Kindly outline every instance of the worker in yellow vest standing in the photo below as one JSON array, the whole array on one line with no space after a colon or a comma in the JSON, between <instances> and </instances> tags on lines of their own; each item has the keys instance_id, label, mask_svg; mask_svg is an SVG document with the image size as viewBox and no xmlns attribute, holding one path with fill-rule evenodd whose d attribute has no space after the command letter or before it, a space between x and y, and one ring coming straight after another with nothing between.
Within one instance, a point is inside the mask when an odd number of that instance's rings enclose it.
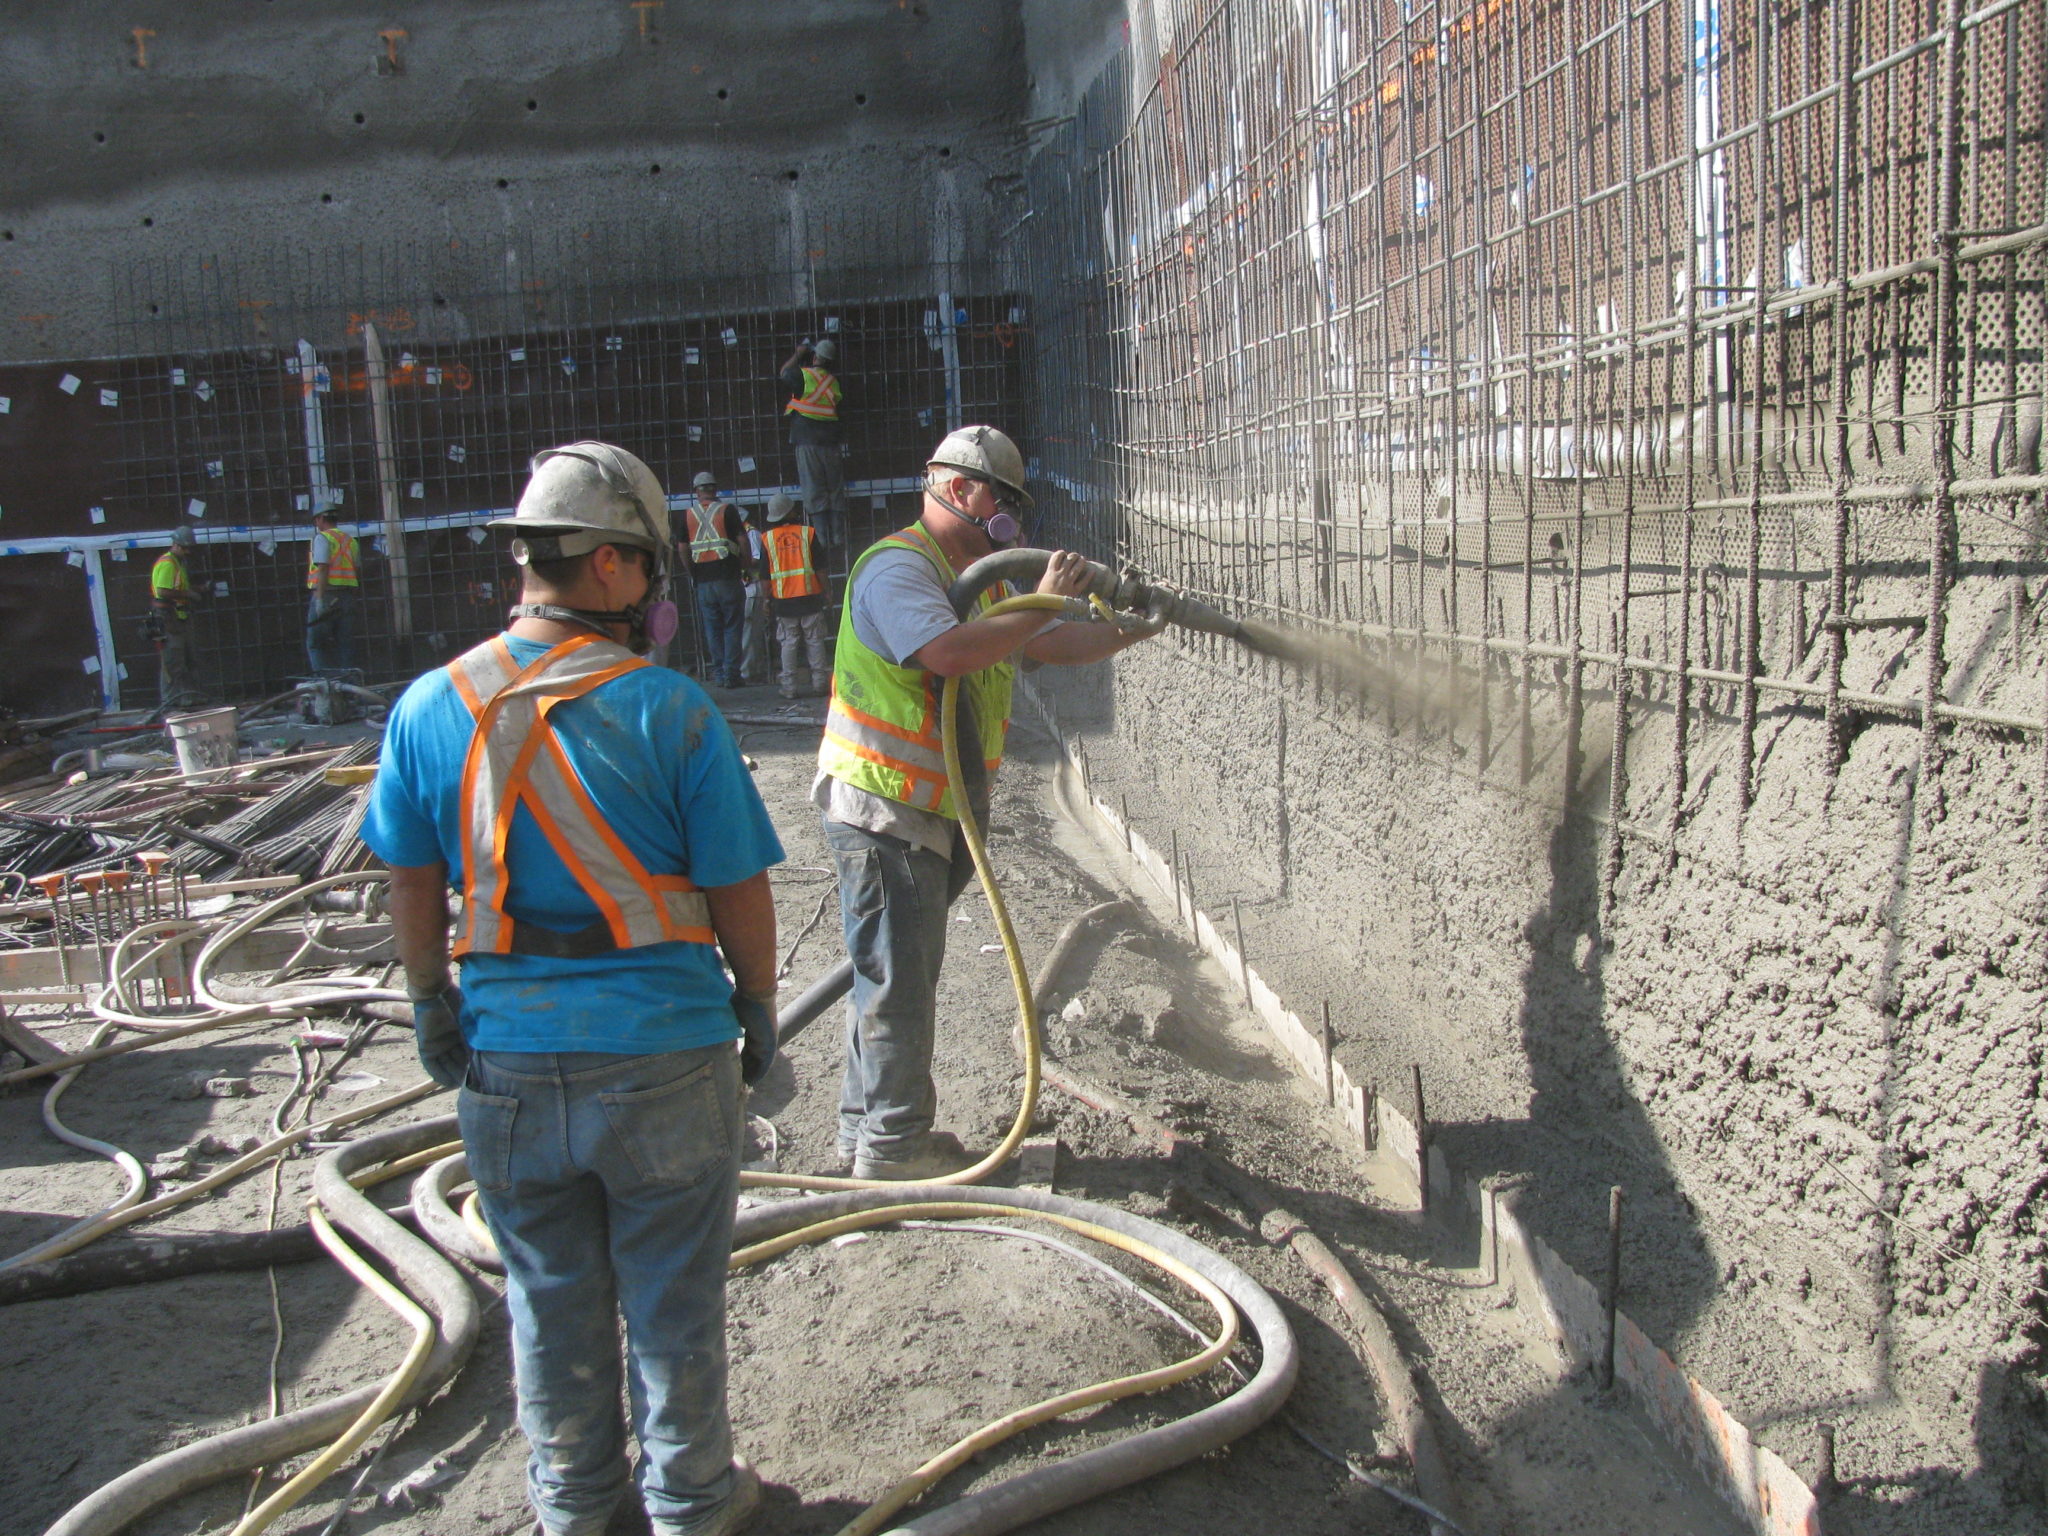
<instances>
[{"instance_id":1,"label":"worker in yellow vest standing","mask_svg":"<svg viewBox=\"0 0 2048 1536\"><path fill-rule=\"evenodd\" d=\"M323 509L313 514L315 533L310 544L306 580L309 593L306 640L310 669L316 674L344 671L354 666L353 639L354 613L359 591L359 540L336 522L331 510Z\"/></svg>"},{"instance_id":2,"label":"worker in yellow vest standing","mask_svg":"<svg viewBox=\"0 0 2048 1536\"><path fill-rule=\"evenodd\" d=\"M973 1160L954 1136L933 1130L937 1100L931 1076L936 998L950 904L972 874L944 766L937 702L945 678L963 679L959 725L963 760L983 769L977 811L1003 755L1016 654L1044 663L1081 664L1102 659L1145 636L1102 624L1068 624L1041 611L959 619L947 598L948 587L969 565L1020 536L1019 515L1030 506L1018 447L993 427L973 426L949 434L927 463L921 519L869 548L853 565L838 633L831 700L813 793L837 868L846 950L854 965L838 1132L840 1154L863 1179L921 1180L955 1171ZM1077 597L1088 587L1086 562L1069 552L1054 552L1037 591ZM1003 594L1000 585L979 599L984 610Z\"/></svg>"},{"instance_id":3,"label":"worker in yellow vest standing","mask_svg":"<svg viewBox=\"0 0 2048 1536\"><path fill-rule=\"evenodd\" d=\"M805 513L816 530L820 544L830 550L846 546L846 498L842 450L844 389L834 370L838 355L837 343L829 337L816 342L802 341L779 372L779 381L791 393L786 405Z\"/></svg>"},{"instance_id":4,"label":"worker in yellow vest standing","mask_svg":"<svg viewBox=\"0 0 2048 1536\"><path fill-rule=\"evenodd\" d=\"M154 562L150 578L151 600L150 632L159 651L159 703L166 710L194 698L190 633L190 608L197 595L192 585L188 565L189 553L197 543L191 528L181 526L173 531L170 547Z\"/></svg>"},{"instance_id":5,"label":"worker in yellow vest standing","mask_svg":"<svg viewBox=\"0 0 2048 1536\"><path fill-rule=\"evenodd\" d=\"M815 531L795 519L796 503L780 493L770 498L766 512L768 526L762 536L766 575L763 583L772 606L780 652L779 690L783 700L824 691L829 677L825 640L825 585L817 570ZM796 661L800 643L808 665L808 675L800 689Z\"/></svg>"}]
</instances>

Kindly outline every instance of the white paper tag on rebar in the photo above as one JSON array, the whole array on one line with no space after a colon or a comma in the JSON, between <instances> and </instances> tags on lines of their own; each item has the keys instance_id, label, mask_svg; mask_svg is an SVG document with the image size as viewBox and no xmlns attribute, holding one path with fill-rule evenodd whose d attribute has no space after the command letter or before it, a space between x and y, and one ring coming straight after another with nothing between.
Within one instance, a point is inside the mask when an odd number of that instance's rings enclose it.
<instances>
[{"instance_id":1,"label":"white paper tag on rebar","mask_svg":"<svg viewBox=\"0 0 2048 1536\"><path fill-rule=\"evenodd\" d=\"M883 493L876 493L871 498L871 505L873 510L880 511L886 510L888 503L887 495Z\"/></svg>"},{"instance_id":2,"label":"white paper tag on rebar","mask_svg":"<svg viewBox=\"0 0 2048 1536\"><path fill-rule=\"evenodd\" d=\"M119 391L115 389L103 388L99 392L99 401L102 406L110 408L119 406Z\"/></svg>"},{"instance_id":3,"label":"white paper tag on rebar","mask_svg":"<svg viewBox=\"0 0 2048 1536\"><path fill-rule=\"evenodd\" d=\"M88 675L97 675L101 670L101 664L98 656L88 656L82 659L81 666L83 671Z\"/></svg>"},{"instance_id":4,"label":"white paper tag on rebar","mask_svg":"<svg viewBox=\"0 0 2048 1536\"><path fill-rule=\"evenodd\" d=\"M839 332L841 325L840 317L835 316L827 316L823 323L823 330L829 334L835 334Z\"/></svg>"},{"instance_id":5,"label":"white paper tag on rebar","mask_svg":"<svg viewBox=\"0 0 2048 1536\"><path fill-rule=\"evenodd\" d=\"M727 347L737 347L739 339L736 329L727 326L721 333L722 339Z\"/></svg>"},{"instance_id":6,"label":"white paper tag on rebar","mask_svg":"<svg viewBox=\"0 0 2048 1536\"><path fill-rule=\"evenodd\" d=\"M437 385L441 382L442 371L439 367L429 366L424 371L425 382L429 385Z\"/></svg>"},{"instance_id":7,"label":"white paper tag on rebar","mask_svg":"<svg viewBox=\"0 0 2048 1536\"><path fill-rule=\"evenodd\" d=\"M224 460L216 460L206 461L206 473L213 478L224 478Z\"/></svg>"},{"instance_id":8,"label":"white paper tag on rebar","mask_svg":"<svg viewBox=\"0 0 2048 1536\"><path fill-rule=\"evenodd\" d=\"M932 423L933 415L931 408L922 408L917 412L920 425L928 428Z\"/></svg>"},{"instance_id":9,"label":"white paper tag on rebar","mask_svg":"<svg viewBox=\"0 0 2048 1536\"><path fill-rule=\"evenodd\" d=\"M329 500L329 505L340 505L345 499L345 489L341 487L330 487L327 493Z\"/></svg>"},{"instance_id":10,"label":"white paper tag on rebar","mask_svg":"<svg viewBox=\"0 0 2048 1536\"><path fill-rule=\"evenodd\" d=\"M76 567L83 567L85 563L85 557L82 552L74 550L67 552L66 558L67 564Z\"/></svg>"},{"instance_id":11,"label":"white paper tag on rebar","mask_svg":"<svg viewBox=\"0 0 2048 1536\"><path fill-rule=\"evenodd\" d=\"M684 361L686 365L695 365L701 361L700 349L696 347L687 347L684 351Z\"/></svg>"},{"instance_id":12,"label":"white paper tag on rebar","mask_svg":"<svg viewBox=\"0 0 2048 1536\"><path fill-rule=\"evenodd\" d=\"M66 394L75 394L81 386L83 381L75 375L66 372L58 382L58 388Z\"/></svg>"},{"instance_id":13,"label":"white paper tag on rebar","mask_svg":"<svg viewBox=\"0 0 2048 1536\"><path fill-rule=\"evenodd\" d=\"M756 461L750 457L741 457L738 461L738 469L741 474L753 474L756 469Z\"/></svg>"},{"instance_id":14,"label":"white paper tag on rebar","mask_svg":"<svg viewBox=\"0 0 2048 1536\"><path fill-rule=\"evenodd\" d=\"M194 394L203 402L211 401L215 393L213 386L207 381L202 380L194 386Z\"/></svg>"},{"instance_id":15,"label":"white paper tag on rebar","mask_svg":"<svg viewBox=\"0 0 2048 1536\"><path fill-rule=\"evenodd\" d=\"M1021 307L1013 306L1008 312L1008 320L1011 325L1018 326L1024 324L1025 310Z\"/></svg>"},{"instance_id":16,"label":"white paper tag on rebar","mask_svg":"<svg viewBox=\"0 0 2048 1536\"><path fill-rule=\"evenodd\" d=\"M472 525L468 531L468 537L472 543L482 543L488 535L485 527L481 525Z\"/></svg>"},{"instance_id":17,"label":"white paper tag on rebar","mask_svg":"<svg viewBox=\"0 0 2048 1536\"><path fill-rule=\"evenodd\" d=\"M316 393L330 393L332 388L331 369L325 364L320 364L315 366L314 375L314 387Z\"/></svg>"},{"instance_id":18,"label":"white paper tag on rebar","mask_svg":"<svg viewBox=\"0 0 2048 1536\"><path fill-rule=\"evenodd\" d=\"M193 498L187 501L186 514L194 519L204 517L206 510L206 504L204 500L197 498Z\"/></svg>"},{"instance_id":19,"label":"white paper tag on rebar","mask_svg":"<svg viewBox=\"0 0 2048 1536\"><path fill-rule=\"evenodd\" d=\"M128 547L120 545L108 547L107 554L110 559L117 562L126 563L128 556Z\"/></svg>"},{"instance_id":20,"label":"white paper tag on rebar","mask_svg":"<svg viewBox=\"0 0 2048 1536\"><path fill-rule=\"evenodd\" d=\"M260 542L257 546L260 552L266 556L271 556L275 554L278 546L275 541L266 539Z\"/></svg>"},{"instance_id":21,"label":"white paper tag on rebar","mask_svg":"<svg viewBox=\"0 0 2048 1536\"><path fill-rule=\"evenodd\" d=\"M701 425L691 424L686 428L688 439L693 442L703 441L703 429Z\"/></svg>"},{"instance_id":22,"label":"white paper tag on rebar","mask_svg":"<svg viewBox=\"0 0 2048 1536\"><path fill-rule=\"evenodd\" d=\"M94 524L103 524L106 520L105 508L101 506L93 506L88 509L89 521Z\"/></svg>"},{"instance_id":23,"label":"white paper tag on rebar","mask_svg":"<svg viewBox=\"0 0 2048 1536\"><path fill-rule=\"evenodd\" d=\"M11 397L7 396L0 396L0 414L11 414Z\"/></svg>"},{"instance_id":24,"label":"white paper tag on rebar","mask_svg":"<svg viewBox=\"0 0 2048 1536\"><path fill-rule=\"evenodd\" d=\"M300 373L300 362L295 355L285 357L282 361L282 366L287 373L295 376Z\"/></svg>"},{"instance_id":25,"label":"white paper tag on rebar","mask_svg":"<svg viewBox=\"0 0 2048 1536\"><path fill-rule=\"evenodd\" d=\"M401 368L410 369L416 365L416 358L411 352L407 351L400 354L399 364Z\"/></svg>"},{"instance_id":26,"label":"white paper tag on rebar","mask_svg":"<svg viewBox=\"0 0 2048 1536\"><path fill-rule=\"evenodd\" d=\"M448 445L447 456L450 461L458 463L465 462L467 455L466 446L458 443Z\"/></svg>"},{"instance_id":27,"label":"white paper tag on rebar","mask_svg":"<svg viewBox=\"0 0 2048 1536\"><path fill-rule=\"evenodd\" d=\"M129 673L125 663L117 662L116 671L117 678L123 681L127 680Z\"/></svg>"},{"instance_id":28,"label":"white paper tag on rebar","mask_svg":"<svg viewBox=\"0 0 2048 1536\"><path fill-rule=\"evenodd\" d=\"M213 584L213 592L216 597L225 597L229 595L230 589L229 584L224 581L218 581Z\"/></svg>"},{"instance_id":29,"label":"white paper tag on rebar","mask_svg":"<svg viewBox=\"0 0 2048 1536\"><path fill-rule=\"evenodd\" d=\"M408 483L408 498L417 500L425 499L425 487L423 482L416 481Z\"/></svg>"},{"instance_id":30,"label":"white paper tag on rebar","mask_svg":"<svg viewBox=\"0 0 2048 1536\"><path fill-rule=\"evenodd\" d=\"M187 383L186 372L182 367L173 367L170 372L170 382L173 387L182 387Z\"/></svg>"},{"instance_id":31,"label":"white paper tag on rebar","mask_svg":"<svg viewBox=\"0 0 2048 1536\"><path fill-rule=\"evenodd\" d=\"M605 337L604 346L606 350L615 352L622 351L624 346L624 338L618 334Z\"/></svg>"},{"instance_id":32,"label":"white paper tag on rebar","mask_svg":"<svg viewBox=\"0 0 2048 1536\"><path fill-rule=\"evenodd\" d=\"M509 349L508 359L513 362L522 362L526 360L526 350L522 347Z\"/></svg>"},{"instance_id":33,"label":"white paper tag on rebar","mask_svg":"<svg viewBox=\"0 0 2048 1536\"><path fill-rule=\"evenodd\" d=\"M560 366L565 375L572 376L577 372L577 363L574 358L565 356L560 361Z\"/></svg>"},{"instance_id":34,"label":"white paper tag on rebar","mask_svg":"<svg viewBox=\"0 0 2048 1536\"><path fill-rule=\"evenodd\" d=\"M295 509L302 512L309 510L311 503L309 495L301 493L294 496Z\"/></svg>"}]
</instances>

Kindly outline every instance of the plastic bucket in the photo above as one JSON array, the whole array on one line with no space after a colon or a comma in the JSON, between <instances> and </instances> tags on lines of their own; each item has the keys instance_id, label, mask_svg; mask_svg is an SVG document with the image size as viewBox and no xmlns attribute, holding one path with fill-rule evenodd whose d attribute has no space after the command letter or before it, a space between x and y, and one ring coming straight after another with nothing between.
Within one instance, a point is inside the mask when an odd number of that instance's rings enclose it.
<instances>
[{"instance_id":1,"label":"plastic bucket","mask_svg":"<svg viewBox=\"0 0 2048 1536\"><path fill-rule=\"evenodd\" d=\"M180 772L188 776L204 770L231 767L238 761L237 710L231 706L166 716L165 725L174 748Z\"/></svg>"}]
</instances>

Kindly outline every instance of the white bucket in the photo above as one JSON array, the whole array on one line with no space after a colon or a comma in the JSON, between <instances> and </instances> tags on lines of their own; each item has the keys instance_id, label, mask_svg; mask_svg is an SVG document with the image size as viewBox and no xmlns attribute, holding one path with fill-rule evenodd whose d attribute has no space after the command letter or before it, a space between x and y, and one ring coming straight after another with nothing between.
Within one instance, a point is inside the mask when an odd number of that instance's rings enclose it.
<instances>
[{"instance_id":1,"label":"white bucket","mask_svg":"<svg viewBox=\"0 0 2048 1536\"><path fill-rule=\"evenodd\" d=\"M166 716L165 726L173 744L180 772L188 776L204 770L231 767L237 762L237 710L230 706Z\"/></svg>"}]
</instances>

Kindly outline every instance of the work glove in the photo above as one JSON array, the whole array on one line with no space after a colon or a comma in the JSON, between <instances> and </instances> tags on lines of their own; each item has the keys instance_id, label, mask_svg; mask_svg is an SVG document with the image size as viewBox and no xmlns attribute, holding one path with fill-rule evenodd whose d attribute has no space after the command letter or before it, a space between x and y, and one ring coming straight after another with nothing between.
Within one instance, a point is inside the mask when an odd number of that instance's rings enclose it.
<instances>
[{"instance_id":1,"label":"work glove","mask_svg":"<svg viewBox=\"0 0 2048 1536\"><path fill-rule=\"evenodd\" d=\"M418 1054L422 1067L434 1082L445 1088L459 1088L465 1080L471 1053L460 1028L462 996L458 987L451 982L438 991L424 994L407 989L413 1005L413 1020Z\"/></svg>"},{"instance_id":2,"label":"work glove","mask_svg":"<svg viewBox=\"0 0 2048 1536\"><path fill-rule=\"evenodd\" d=\"M778 1047L776 1006L773 996L762 998L750 997L736 990L732 997L732 1006L743 1030L741 1061L743 1083L750 1087L759 1082L774 1062Z\"/></svg>"}]
</instances>

